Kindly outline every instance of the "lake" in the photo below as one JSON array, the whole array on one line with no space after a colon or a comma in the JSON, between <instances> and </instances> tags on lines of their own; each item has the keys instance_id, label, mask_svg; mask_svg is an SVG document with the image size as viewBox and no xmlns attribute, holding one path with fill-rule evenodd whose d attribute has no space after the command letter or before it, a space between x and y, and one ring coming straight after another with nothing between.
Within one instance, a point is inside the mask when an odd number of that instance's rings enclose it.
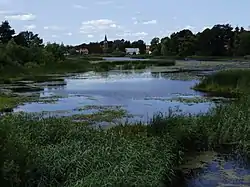
<instances>
[{"instance_id":1,"label":"lake","mask_svg":"<svg viewBox=\"0 0 250 187\"><path fill-rule=\"evenodd\" d=\"M134 121L140 121L147 122L156 112L168 113L170 108L178 113L185 113L196 114L202 112L207 112L213 103L209 102L180 102L179 98L189 99L196 98L201 98L205 95L190 88L198 82L198 80L177 80L177 78L173 79L167 74L161 73L152 73L149 71L140 72L132 71L129 72L115 71L103 73L88 72L65 78L66 85L52 86L44 86L44 91L40 92L40 98L51 97L59 97L56 102L50 103L27 103L18 107L13 111L36 112L46 111L59 116L66 116L84 113L91 113L94 108L88 107L90 110L78 110L84 106L113 106L118 106L127 111L127 113L133 115L133 118L128 118L125 120Z\"/></svg>"}]
</instances>

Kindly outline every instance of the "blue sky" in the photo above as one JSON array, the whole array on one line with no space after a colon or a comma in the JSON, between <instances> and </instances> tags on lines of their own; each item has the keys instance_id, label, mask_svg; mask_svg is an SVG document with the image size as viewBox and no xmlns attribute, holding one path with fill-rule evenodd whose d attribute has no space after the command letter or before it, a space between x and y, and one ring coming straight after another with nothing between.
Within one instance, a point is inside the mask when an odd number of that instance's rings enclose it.
<instances>
[{"instance_id":1,"label":"blue sky","mask_svg":"<svg viewBox=\"0 0 250 187\"><path fill-rule=\"evenodd\" d=\"M195 32L200 31L207 27L211 27L215 24L222 23L231 23L233 26L238 25L247 28L250 24L249 19L250 15L249 10L250 4L250 0L241 0L240 2L235 0L212 0L208 1L202 0L136 0L93 0L91 1L83 0L0 0L0 17L2 21L6 19L10 22L11 26L15 28L16 32L27 29L39 34L45 41L58 42L62 42L65 44L80 44L84 42L97 41L103 40L105 32L109 40L120 39L136 40L141 39L149 43L152 38L156 36L161 38L181 29L188 28Z\"/></svg>"}]
</instances>

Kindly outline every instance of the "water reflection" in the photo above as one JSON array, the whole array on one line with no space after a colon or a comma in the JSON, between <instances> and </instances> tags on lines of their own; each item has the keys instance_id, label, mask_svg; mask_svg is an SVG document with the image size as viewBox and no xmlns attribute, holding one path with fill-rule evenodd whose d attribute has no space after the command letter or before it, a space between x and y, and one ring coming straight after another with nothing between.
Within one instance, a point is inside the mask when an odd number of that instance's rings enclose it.
<instances>
[{"instance_id":1,"label":"water reflection","mask_svg":"<svg viewBox=\"0 0 250 187\"><path fill-rule=\"evenodd\" d=\"M206 112L211 106L210 102L197 103L192 105L175 101L170 101L171 98L179 96L202 96L202 94L189 88L198 82L197 80L191 80L187 81L179 80L172 80L164 74L160 73L152 73L149 71L141 72L141 73L134 71L128 72L114 71L104 73L86 72L88 73L74 75L74 76L65 78L66 85L49 86L44 89L40 96L43 97L49 97L54 95L65 97L59 99L54 103L32 103L26 104L15 109L15 111L37 112L46 111L68 110L67 114L60 113L60 115L70 115L83 112L84 111L77 111L74 109L87 105L120 105L130 113L136 115L136 119L146 121L153 116L153 114L160 111L160 112L164 113L169 111L169 107L174 108L179 107L181 112L195 114L201 112Z\"/></svg>"},{"instance_id":2,"label":"water reflection","mask_svg":"<svg viewBox=\"0 0 250 187\"><path fill-rule=\"evenodd\" d=\"M245 187L250 186L250 168L248 164L240 159L236 159L231 157L227 158L225 158L229 156L227 155L219 155L218 157L208 164L208 166L197 176L187 181L185 187Z\"/></svg>"}]
</instances>

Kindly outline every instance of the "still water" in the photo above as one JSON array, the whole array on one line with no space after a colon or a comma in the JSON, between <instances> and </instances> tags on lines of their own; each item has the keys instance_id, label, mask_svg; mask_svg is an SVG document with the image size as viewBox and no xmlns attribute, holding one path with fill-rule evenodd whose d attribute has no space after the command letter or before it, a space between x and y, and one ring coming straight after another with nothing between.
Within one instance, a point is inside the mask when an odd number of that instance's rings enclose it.
<instances>
[{"instance_id":1,"label":"still water","mask_svg":"<svg viewBox=\"0 0 250 187\"><path fill-rule=\"evenodd\" d=\"M83 111L76 110L87 105L110 106L120 106L134 116L133 120L147 121L157 112L167 113L170 108L178 112L195 114L208 111L211 106L211 102L193 103L184 103L171 99L179 97L202 97L202 94L191 89L198 81L196 80L187 81L181 80L173 80L165 74L159 73L151 73L150 71L140 72L133 71L129 72L113 71L106 73L97 73L91 72L80 74L65 78L67 84L63 86L46 86L40 94L40 97L57 96L62 96L54 103L28 103L16 108L15 111L36 112L48 111L56 113L59 115L67 116L69 115L83 113Z\"/></svg>"},{"instance_id":2,"label":"still water","mask_svg":"<svg viewBox=\"0 0 250 187\"><path fill-rule=\"evenodd\" d=\"M249 165L244 159L240 158L232 158L231 156L227 155L217 155L213 160L209 162L205 168L203 168L199 174L186 181L186 183L181 187L249 187L250 185L250 169Z\"/></svg>"}]
</instances>

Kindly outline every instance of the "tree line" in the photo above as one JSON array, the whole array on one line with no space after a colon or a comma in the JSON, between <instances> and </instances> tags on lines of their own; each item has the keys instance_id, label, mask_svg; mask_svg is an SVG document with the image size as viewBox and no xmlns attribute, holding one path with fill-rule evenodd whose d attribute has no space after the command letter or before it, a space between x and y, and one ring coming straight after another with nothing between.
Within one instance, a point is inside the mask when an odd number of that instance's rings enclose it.
<instances>
[{"instance_id":1,"label":"tree line","mask_svg":"<svg viewBox=\"0 0 250 187\"><path fill-rule=\"evenodd\" d=\"M106 53L125 53L125 48L139 48L140 54L145 54L146 52L146 44L143 40L133 41L133 42L126 40L122 39L118 39L113 41L108 41L108 47L107 51L104 52ZM103 51L103 41L99 42L91 42L88 44L84 43L74 47L77 49L82 48L86 48L88 49L90 54L101 54L105 51Z\"/></svg>"},{"instance_id":2,"label":"tree line","mask_svg":"<svg viewBox=\"0 0 250 187\"><path fill-rule=\"evenodd\" d=\"M152 39L151 44L151 48L153 55L174 56L179 56L183 57L196 55L197 56L241 56L250 55L250 32L246 30L242 27L241 28L237 27L233 28L230 24L218 24L204 30L195 34L191 31L187 29L182 30L174 33L169 36L171 37L165 37L161 39L156 37Z\"/></svg>"},{"instance_id":3,"label":"tree line","mask_svg":"<svg viewBox=\"0 0 250 187\"><path fill-rule=\"evenodd\" d=\"M28 66L26 67L34 66L38 66L45 65L52 62L59 62L63 61L65 57L64 54L67 48L62 44L50 43L44 44L42 39L39 36L39 35L29 31L23 31L17 34L16 34L14 28L13 30L8 21L4 21L0 26L0 70L8 66Z\"/></svg>"},{"instance_id":4,"label":"tree line","mask_svg":"<svg viewBox=\"0 0 250 187\"><path fill-rule=\"evenodd\" d=\"M219 57L228 56L233 57L246 56L250 55L250 32L242 27L237 27L233 28L230 24L218 24L206 29L201 32L195 33L187 29L181 30L161 39L157 37L153 38L150 43L150 50L153 56L173 56L177 57L200 56L214 56ZM65 59L65 53L76 54L76 50L80 48L87 48L90 54L103 54L103 42L90 42L88 45L84 43L80 45L74 46L52 43L44 44L42 39L38 35L30 31L23 31L19 33L15 33L15 31L10 25L8 21L4 21L0 26L0 68L7 64L32 65L41 65L53 62L59 62ZM141 54L146 54L146 44L143 40L133 41L133 42L122 39L120 40L108 41L108 49L107 53L113 54L118 53L124 53L126 48L139 48Z\"/></svg>"},{"instance_id":5,"label":"tree line","mask_svg":"<svg viewBox=\"0 0 250 187\"><path fill-rule=\"evenodd\" d=\"M225 56L243 56L250 55L250 32L242 27L237 27L233 28L230 24L215 24L212 28L208 28L202 31L195 34L191 30L185 29L173 33L169 36L162 38L155 37L151 40L150 45L150 50L154 56L177 56L181 57L194 56L218 56L216 57ZM109 41L108 45L109 47L109 54L118 51L125 52L125 48L131 47L135 47L140 49L140 54L145 54L146 50L146 45L144 41L140 40L132 42L121 39L122 40ZM81 44L75 48L80 48L84 47L88 49L90 53L102 53L102 46L103 42L95 42L97 43Z\"/></svg>"}]
</instances>

